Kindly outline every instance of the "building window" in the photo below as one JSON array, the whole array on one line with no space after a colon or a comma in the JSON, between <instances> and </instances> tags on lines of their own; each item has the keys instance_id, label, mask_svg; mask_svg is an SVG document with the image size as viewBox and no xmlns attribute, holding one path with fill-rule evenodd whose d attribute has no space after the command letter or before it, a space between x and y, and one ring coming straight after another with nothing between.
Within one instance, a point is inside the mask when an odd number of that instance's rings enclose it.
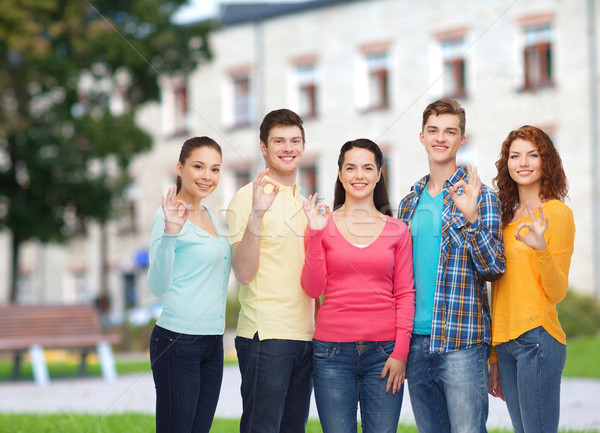
<instances>
[{"instance_id":1,"label":"building window","mask_svg":"<svg viewBox=\"0 0 600 433\"><path fill-rule=\"evenodd\" d=\"M241 75L232 77L233 87L233 127L243 127L251 125L251 102L250 75Z\"/></svg>"},{"instance_id":2,"label":"building window","mask_svg":"<svg viewBox=\"0 0 600 433\"><path fill-rule=\"evenodd\" d=\"M248 166L243 168L237 168L234 170L235 184L236 191L249 183L253 180L251 170Z\"/></svg>"},{"instance_id":3,"label":"building window","mask_svg":"<svg viewBox=\"0 0 600 433\"><path fill-rule=\"evenodd\" d=\"M317 187L317 172L315 163L309 163L301 166L299 172L299 185L302 189L302 194L306 196L310 194L315 194Z\"/></svg>"},{"instance_id":4,"label":"building window","mask_svg":"<svg viewBox=\"0 0 600 433\"><path fill-rule=\"evenodd\" d=\"M120 212L120 217L117 223L119 234L135 233L137 229L138 205L140 193L140 188L134 181L124 190L119 204Z\"/></svg>"},{"instance_id":5,"label":"building window","mask_svg":"<svg viewBox=\"0 0 600 433\"><path fill-rule=\"evenodd\" d=\"M441 46L443 58L444 76L444 95L451 98L466 97L466 74L464 53L465 49L465 43L463 38L462 38L450 39L441 41Z\"/></svg>"},{"instance_id":6,"label":"building window","mask_svg":"<svg viewBox=\"0 0 600 433\"><path fill-rule=\"evenodd\" d=\"M388 54L384 52L368 54L367 53L366 58L368 74L368 109L378 109L387 108L389 105L389 87Z\"/></svg>"},{"instance_id":7,"label":"building window","mask_svg":"<svg viewBox=\"0 0 600 433\"><path fill-rule=\"evenodd\" d=\"M553 33L551 25L547 24L546 25L525 27L524 30L525 41L524 54L524 89L529 90L553 85L552 52L552 45Z\"/></svg>"},{"instance_id":8,"label":"building window","mask_svg":"<svg viewBox=\"0 0 600 433\"><path fill-rule=\"evenodd\" d=\"M301 65L296 68L299 91L299 113L304 119L315 118L317 115L318 100L317 99L317 68L313 63L308 65Z\"/></svg>"}]
</instances>

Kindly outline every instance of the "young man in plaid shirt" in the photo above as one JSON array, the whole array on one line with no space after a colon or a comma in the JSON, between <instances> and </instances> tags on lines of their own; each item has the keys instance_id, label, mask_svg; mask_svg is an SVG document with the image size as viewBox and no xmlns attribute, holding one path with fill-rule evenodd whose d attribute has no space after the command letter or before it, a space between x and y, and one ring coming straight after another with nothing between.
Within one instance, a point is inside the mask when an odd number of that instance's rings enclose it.
<instances>
[{"instance_id":1,"label":"young man in plaid shirt","mask_svg":"<svg viewBox=\"0 0 600 433\"><path fill-rule=\"evenodd\" d=\"M476 169L469 166L468 172L456 163L457 151L465 142L465 111L455 100L443 99L430 104L424 111L420 140L427 152L430 173L413 185L409 194L401 201L398 218L409 225L413 239L414 274L416 293L416 307L414 327L407 364L407 377L411 402L419 433L458 432L485 432L488 413L488 380L487 363L491 341L491 321L486 282L503 274L505 265L501 226L500 202L495 193L481 182Z\"/></svg>"}]
</instances>

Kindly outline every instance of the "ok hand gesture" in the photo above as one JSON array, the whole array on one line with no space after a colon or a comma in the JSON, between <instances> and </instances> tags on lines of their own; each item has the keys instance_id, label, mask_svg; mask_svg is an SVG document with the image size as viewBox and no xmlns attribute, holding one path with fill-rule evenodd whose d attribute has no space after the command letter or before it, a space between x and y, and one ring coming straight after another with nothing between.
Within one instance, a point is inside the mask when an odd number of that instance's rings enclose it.
<instances>
[{"instance_id":1,"label":"ok hand gesture","mask_svg":"<svg viewBox=\"0 0 600 433\"><path fill-rule=\"evenodd\" d=\"M476 166L474 169L469 163L468 165L468 172L469 176L468 183L462 180L449 188L449 194L455 203L456 207L470 223L474 223L479 217L477 206L479 194L481 187L481 181L478 175ZM462 188L462 194L458 195L458 188Z\"/></svg>"},{"instance_id":2,"label":"ok hand gesture","mask_svg":"<svg viewBox=\"0 0 600 433\"><path fill-rule=\"evenodd\" d=\"M166 196L162 196L162 207L165 219L165 233L170 234L175 234L179 232L187 220L191 206L176 198L176 187L173 186L168 189ZM180 210L183 206L184 211L180 214Z\"/></svg>"},{"instance_id":3,"label":"ok hand gesture","mask_svg":"<svg viewBox=\"0 0 600 433\"><path fill-rule=\"evenodd\" d=\"M331 213L329 206L323 203L316 203L317 198L318 194L316 193L313 195L309 195L308 199L303 201L303 208L308 220L310 230L323 230L327 225L328 220Z\"/></svg>"},{"instance_id":4,"label":"ok hand gesture","mask_svg":"<svg viewBox=\"0 0 600 433\"><path fill-rule=\"evenodd\" d=\"M544 250L547 245L544 237L544 233L548 227L548 218L544 216L542 206L539 207L539 218L536 220L534 212L528 200L526 204L531 222L521 222L518 226L515 233L515 238L530 247L536 250ZM527 228L528 230L526 234L522 235L520 233L523 228Z\"/></svg>"},{"instance_id":5,"label":"ok hand gesture","mask_svg":"<svg viewBox=\"0 0 600 433\"><path fill-rule=\"evenodd\" d=\"M269 170L268 168L258 172L258 174L253 182L252 211L264 214L270 207L279 191L279 186L273 182L267 179L264 179ZM269 193L265 192L265 186L268 184L272 185L274 189Z\"/></svg>"}]
</instances>

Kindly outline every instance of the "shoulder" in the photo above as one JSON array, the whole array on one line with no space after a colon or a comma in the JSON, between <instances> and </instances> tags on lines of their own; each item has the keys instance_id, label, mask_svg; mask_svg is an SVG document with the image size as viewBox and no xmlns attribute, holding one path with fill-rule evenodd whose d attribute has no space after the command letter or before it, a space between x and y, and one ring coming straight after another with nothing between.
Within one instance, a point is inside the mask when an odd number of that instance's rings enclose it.
<instances>
[{"instance_id":1,"label":"shoulder","mask_svg":"<svg viewBox=\"0 0 600 433\"><path fill-rule=\"evenodd\" d=\"M383 230L387 237L392 237L401 238L409 234L408 227L406 223L399 219L390 216L386 216L386 223Z\"/></svg>"},{"instance_id":2,"label":"shoulder","mask_svg":"<svg viewBox=\"0 0 600 433\"><path fill-rule=\"evenodd\" d=\"M500 200L496 192L490 187L488 185L482 184L481 187L480 193L480 197L483 201L487 203L491 203L499 205L500 204Z\"/></svg>"},{"instance_id":3,"label":"shoulder","mask_svg":"<svg viewBox=\"0 0 600 433\"><path fill-rule=\"evenodd\" d=\"M562 224L566 224L573 223L574 219L573 213L570 207L566 205L566 204L559 200L551 200L544 204L543 209L544 215L548 217L553 220L558 220Z\"/></svg>"},{"instance_id":4,"label":"shoulder","mask_svg":"<svg viewBox=\"0 0 600 433\"><path fill-rule=\"evenodd\" d=\"M241 188L234 194L229 203L228 209L241 207L245 207L249 202L251 205L252 197L252 191L253 183L251 182Z\"/></svg>"}]
</instances>

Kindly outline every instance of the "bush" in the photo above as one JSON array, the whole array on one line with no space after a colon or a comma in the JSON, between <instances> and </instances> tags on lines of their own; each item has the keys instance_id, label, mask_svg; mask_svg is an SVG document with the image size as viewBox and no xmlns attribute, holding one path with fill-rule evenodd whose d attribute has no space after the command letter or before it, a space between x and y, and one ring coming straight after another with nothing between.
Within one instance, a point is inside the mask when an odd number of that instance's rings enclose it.
<instances>
[{"instance_id":1,"label":"bush","mask_svg":"<svg viewBox=\"0 0 600 433\"><path fill-rule=\"evenodd\" d=\"M571 288L567 292L565 299L557 305L560 323L568 338L598 335L600 331L600 302L590 295L581 293Z\"/></svg>"}]
</instances>

